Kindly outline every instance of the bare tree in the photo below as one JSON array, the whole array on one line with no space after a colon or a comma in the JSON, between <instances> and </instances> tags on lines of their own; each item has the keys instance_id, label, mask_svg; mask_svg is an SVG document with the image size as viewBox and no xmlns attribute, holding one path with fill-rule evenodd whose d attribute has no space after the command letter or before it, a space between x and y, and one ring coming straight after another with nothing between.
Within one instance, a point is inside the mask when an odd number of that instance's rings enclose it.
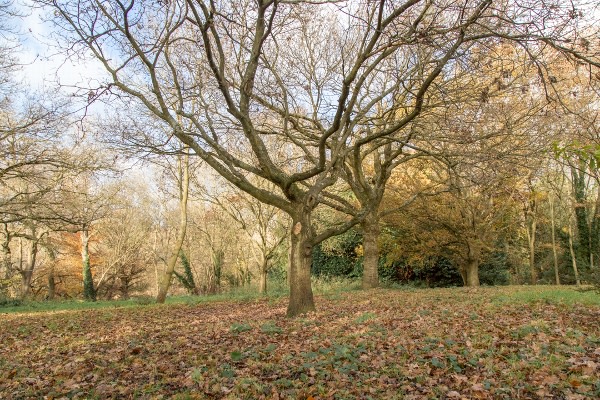
<instances>
[{"instance_id":1,"label":"bare tree","mask_svg":"<svg viewBox=\"0 0 600 400\"><path fill-rule=\"evenodd\" d=\"M164 303L171 283L176 264L178 259L186 236L188 213L188 204L190 181L190 176L189 155L185 152L178 160L178 170L179 214L180 219L177 236L169 255L167 262L166 269L161 280L157 297L157 303Z\"/></svg>"},{"instance_id":2,"label":"bare tree","mask_svg":"<svg viewBox=\"0 0 600 400\"><path fill-rule=\"evenodd\" d=\"M277 249L288 236L288 222L281 210L259 201L253 197L233 187L229 190L220 188L216 193L206 193L202 195L203 198L221 209L235 221L246 235L249 241L245 251L250 250L258 268L259 276L259 290L262 295L267 295L267 278L271 263Z\"/></svg>"},{"instance_id":3,"label":"bare tree","mask_svg":"<svg viewBox=\"0 0 600 400\"><path fill-rule=\"evenodd\" d=\"M165 149L174 136L227 180L259 200L286 212L292 218L290 262L290 300L287 314L292 316L314 310L310 273L312 246L361 222L373 206L357 210L327 191L337 182L347 156L371 142L404 128L420 114L427 94L438 77L457 55L468 50L473 43L499 37L551 45L575 55L566 42L556 43L552 40L573 27L572 7L564 8L558 0L550 12L546 1L531 1L525 6L510 2L496 6L489 0L481 0L460 5L451 1L314 2L265 0L234 2L223 1L115 2L39 0L50 8L65 50L72 54L87 53L101 62L109 78L92 91L94 98L107 91L116 95L130 110L139 105L139 114L156 116L170 129L140 130L129 140L149 148ZM318 232L313 225L312 214L319 205L346 209L351 218ZM382 103L395 117L386 129L373 131L366 128ZM273 183L278 190L265 190L253 183L262 180ZM400 107L389 99L405 94L407 102ZM397 79L388 79L389 71L398 71ZM273 142L282 152L270 152ZM413 71L408 77L401 72Z\"/></svg>"}]
</instances>

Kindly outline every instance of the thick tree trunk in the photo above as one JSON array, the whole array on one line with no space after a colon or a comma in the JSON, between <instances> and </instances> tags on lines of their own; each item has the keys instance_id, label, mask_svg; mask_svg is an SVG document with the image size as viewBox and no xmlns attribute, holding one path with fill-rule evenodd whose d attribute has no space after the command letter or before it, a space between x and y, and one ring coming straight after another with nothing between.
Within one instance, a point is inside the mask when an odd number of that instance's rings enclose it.
<instances>
[{"instance_id":1,"label":"thick tree trunk","mask_svg":"<svg viewBox=\"0 0 600 400\"><path fill-rule=\"evenodd\" d=\"M56 281L54 273L54 269L52 268L48 276L48 291L47 300L53 300L56 296Z\"/></svg>"},{"instance_id":2,"label":"thick tree trunk","mask_svg":"<svg viewBox=\"0 0 600 400\"><path fill-rule=\"evenodd\" d=\"M21 298L26 298L30 293L32 280L37 258L38 246L37 240L32 240L29 249L26 267L21 271L22 279L22 283ZM35 237L35 231L33 231L31 235Z\"/></svg>"},{"instance_id":3,"label":"thick tree trunk","mask_svg":"<svg viewBox=\"0 0 600 400\"><path fill-rule=\"evenodd\" d=\"M480 286L478 271L479 265L479 260L475 259L471 259L473 260L469 260L466 266L466 286L471 287L476 287Z\"/></svg>"},{"instance_id":4,"label":"thick tree trunk","mask_svg":"<svg viewBox=\"0 0 600 400\"><path fill-rule=\"evenodd\" d=\"M183 158L183 162L181 166L180 205L180 222L179 231L171 253L167 261L167 266L160 282L156 302L161 304L165 302L168 291L170 287L175 267L182 247L185 239L187 224L187 205L189 189L189 156L187 153Z\"/></svg>"},{"instance_id":5,"label":"thick tree trunk","mask_svg":"<svg viewBox=\"0 0 600 400\"><path fill-rule=\"evenodd\" d=\"M480 286L478 270L480 262L481 251L478 245L469 245L469 252L467 261L464 270L463 280L464 284L468 287L476 287Z\"/></svg>"},{"instance_id":6,"label":"thick tree trunk","mask_svg":"<svg viewBox=\"0 0 600 400\"><path fill-rule=\"evenodd\" d=\"M22 281L21 294L21 299L24 299L28 297L30 293L31 289L31 284L32 280L33 272L31 269L27 269L21 272Z\"/></svg>"},{"instance_id":7,"label":"thick tree trunk","mask_svg":"<svg viewBox=\"0 0 600 400\"><path fill-rule=\"evenodd\" d=\"M287 312L288 317L292 317L307 313L315 310L313 294L311 284L311 270L313 245L311 241L310 215L303 215L303 218L294 218L293 223L290 243L289 274L288 278L290 287L290 297Z\"/></svg>"},{"instance_id":8,"label":"thick tree trunk","mask_svg":"<svg viewBox=\"0 0 600 400\"><path fill-rule=\"evenodd\" d=\"M361 224L363 232L363 252L364 256L363 261L363 268L362 289L368 289L379 287L378 267L379 259L379 253L378 242L380 233L379 218L376 212L371 212Z\"/></svg>"},{"instance_id":9,"label":"thick tree trunk","mask_svg":"<svg viewBox=\"0 0 600 400\"><path fill-rule=\"evenodd\" d=\"M222 271L225 259L225 254L222 249L213 250L213 251L210 269L208 272L207 287L207 294L218 294L220 290Z\"/></svg>"},{"instance_id":10,"label":"thick tree trunk","mask_svg":"<svg viewBox=\"0 0 600 400\"><path fill-rule=\"evenodd\" d=\"M125 277L120 277L119 282L120 280L120 299L123 300L128 300L130 297L129 290L130 292L130 284L129 280Z\"/></svg>"},{"instance_id":11,"label":"thick tree trunk","mask_svg":"<svg viewBox=\"0 0 600 400\"><path fill-rule=\"evenodd\" d=\"M588 210L586 206L587 198L586 187L585 160L580 160L580 168L571 167L571 170L573 190L575 214L576 231L578 236L577 245L573 248L580 257L580 259L586 262L590 260L591 243L589 226L588 221Z\"/></svg>"},{"instance_id":12,"label":"thick tree trunk","mask_svg":"<svg viewBox=\"0 0 600 400\"><path fill-rule=\"evenodd\" d=\"M259 291L261 295L267 295L267 283L268 265L268 261L265 257L260 268L259 285Z\"/></svg>"},{"instance_id":13,"label":"thick tree trunk","mask_svg":"<svg viewBox=\"0 0 600 400\"><path fill-rule=\"evenodd\" d=\"M89 301L96 301L96 291L94 286L93 277L91 271L91 267L89 253L89 232L87 228L84 228L81 232L81 238L82 249L81 251L82 261L83 289L84 298Z\"/></svg>"}]
</instances>

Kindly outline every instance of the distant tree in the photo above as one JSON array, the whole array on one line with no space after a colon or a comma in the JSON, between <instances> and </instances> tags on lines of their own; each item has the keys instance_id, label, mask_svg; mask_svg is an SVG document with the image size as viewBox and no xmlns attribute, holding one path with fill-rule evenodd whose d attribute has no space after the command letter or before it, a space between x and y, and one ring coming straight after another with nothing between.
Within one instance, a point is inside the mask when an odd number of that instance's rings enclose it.
<instances>
[{"instance_id":1,"label":"distant tree","mask_svg":"<svg viewBox=\"0 0 600 400\"><path fill-rule=\"evenodd\" d=\"M148 271L154 257L151 246L151 235L155 228L152 213L154 208L151 204L145 186L132 182L121 182L119 194L114 198L114 204L109 213L94 226L97 238L97 250L96 275L98 279L96 290L99 296L110 299L116 296L127 300L134 291L140 292L148 287Z\"/></svg>"},{"instance_id":2,"label":"distant tree","mask_svg":"<svg viewBox=\"0 0 600 400\"><path fill-rule=\"evenodd\" d=\"M477 180L463 171L459 174L442 166L422 166L416 167L428 171L413 179L411 184L423 185L438 181L439 193L423 198L417 198L403 213L387 215L386 222L398 227L397 246L388 257L390 262L394 259L407 259L412 262L422 262L434 257L443 258L453 261L461 274L465 286L479 286L479 267L488 256L498 249L505 240L510 237L517 225L518 209L517 197L518 179L511 176L486 176L485 181ZM417 174L413 168L410 173Z\"/></svg>"},{"instance_id":3,"label":"distant tree","mask_svg":"<svg viewBox=\"0 0 600 400\"><path fill-rule=\"evenodd\" d=\"M190 182L190 166L188 150L184 148L184 154L178 158L177 170L178 201L179 209L179 223L177 235L169 254L167 261L166 268L160 282L157 298L157 303L164 303L171 284L177 261L180 255L182 247L184 243L186 235L188 220L188 205Z\"/></svg>"},{"instance_id":4,"label":"distant tree","mask_svg":"<svg viewBox=\"0 0 600 400\"><path fill-rule=\"evenodd\" d=\"M289 222L284 214L277 208L264 203L232 186L225 183L225 187L221 187L213 194L205 192L202 197L222 210L240 227L247 237L248 241L246 253L249 249L258 268L259 278L259 290L262 295L267 295L267 277L272 260L276 253L277 249L287 237L288 226ZM275 186L270 188L275 191ZM268 189L268 185L263 188Z\"/></svg>"}]
</instances>

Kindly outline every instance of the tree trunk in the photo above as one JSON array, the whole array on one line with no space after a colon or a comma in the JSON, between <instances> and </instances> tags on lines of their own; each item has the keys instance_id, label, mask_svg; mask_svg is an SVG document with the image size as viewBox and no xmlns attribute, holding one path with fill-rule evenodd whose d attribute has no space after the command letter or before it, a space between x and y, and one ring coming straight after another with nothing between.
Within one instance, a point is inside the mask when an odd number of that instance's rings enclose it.
<instances>
[{"instance_id":1,"label":"tree trunk","mask_svg":"<svg viewBox=\"0 0 600 400\"><path fill-rule=\"evenodd\" d=\"M555 284L560 286L560 280L558 262L555 233L555 225L554 204L554 200L553 195L549 197L550 206L551 228L551 235L553 255L554 268L555 278Z\"/></svg>"},{"instance_id":2,"label":"tree trunk","mask_svg":"<svg viewBox=\"0 0 600 400\"><path fill-rule=\"evenodd\" d=\"M222 249L213 250L209 274L208 273L207 294L218 294L220 291L221 279L224 262L225 253Z\"/></svg>"},{"instance_id":3,"label":"tree trunk","mask_svg":"<svg viewBox=\"0 0 600 400\"><path fill-rule=\"evenodd\" d=\"M49 275L48 276L48 291L47 300L54 300L54 299L56 295L56 281L54 273L54 269L52 266L52 268Z\"/></svg>"},{"instance_id":4,"label":"tree trunk","mask_svg":"<svg viewBox=\"0 0 600 400\"><path fill-rule=\"evenodd\" d=\"M262 296L267 295L267 282L268 266L268 262L267 257L264 257L262 264L260 268L259 285L259 291Z\"/></svg>"},{"instance_id":5,"label":"tree trunk","mask_svg":"<svg viewBox=\"0 0 600 400\"><path fill-rule=\"evenodd\" d=\"M37 258L38 247L38 243L37 239L29 240L30 244L29 251L27 255L27 263L24 269L21 270L22 280L21 298L23 299L30 295L31 288L31 284L32 280ZM32 233L32 237L36 237L35 229L33 229L31 233Z\"/></svg>"},{"instance_id":6,"label":"tree trunk","mask_svg":"<svg viewBox=\"0 0 600 400\"><path fill-rule=\"evenodd\" d=\"M362 289L368 289L379 287L378 267L379 259L379 252L378 243L380 232L379 221L379 217L376 212L373 212L368 214L362 223L363 237L363 252L364 256L363 261L363 268Z\"/></svg>"},{"instance_id":7,"label":"tree trunk","mask_svg":"<svg viewBox=\"0 0 600 400\"><path fill-rule=\"evenodd\" d=\"M569 224L568 230L569 238L569 248L572 261L572 265L577 286L580 286L580 280L578 271L576 254L574 250L573 241L573 237L572 239L573 233L572 228L570 222Z\"/></svg>"},{"instance_id":8,"label":"tree trunk","mask_svg":"<svg viewBox=\"0 0 600 400\"><path fill-rule=\"evenodd\" d=\"M130 296L129 292L130 290L130 283L127 277L123 276L119 278L120 288L120 299L123 300L129 300Z\"/></svg>"},{"instance_id":9,"label":"tree trunk","mask_svg":"<svg viewBox=\"0 0 600 400\"><path fill-rule=\"evenodd\" d=\"M167 266L161 280L156 301L161 304L165 302L168 291L170 287L174 270L182 247L185 239L187 224L187 205L189 189L189 155L186 148L186 153L183 157L183 162L181 166L180 203L180 223L178 235L170 255L167 262Z\"/></svg>"},{"instance_id":10,"label":"tree trunk","mask_svg":"<svg viewBox=\"0 0 600 400\"><path fill-rule=\"evenodd\" d=\"M12 257L10 247L11 236L8 230L7 224L4 224L4 233L3 231L4 239L2 242L2 266L4 269L4 279L9 280L12 275L13 268L12 261Z\"/></svg>"},{"instance_id":11,"label":"tree trunk","mask_svg":"<svg viewBox=\"0 0 600 400\"><path fill-rule=\"evenodd\" d=\"M478 271L479 265L479 260L472 259L468 261L466 268L466 276L467 280L466 282L466 286L471 287L476 287L480 286Z\"/></svg>"},{"instance_id":12,"label":"tree trunk","mask_svg":"<svg viewBox=\"0 0 600 400\"><path fill-rule=\"evenodd\" d=\"M51 263L50 270L48 274L48 289L47 300L52 300L55 298L56 292L55 266L56 258L54 250L50 246L46 246L47 251L50 263Z\"/></svg>"},{"instance_id":13,"label":"tree trunk","mask_svg":"<svg viewBox=\"0 0 600 400\"><path fill-rule=\"evenodd\" d=\"M85 226L81 233L81 241L82 247L81 254L82 258L83 276L83 290L84 298L89 301L96 301L96 291L94 286L93 277L91 271L91 267L89 253L89 231Z\"/></svg>"},{"instance_id":14,"label":"tree trunk","mask_svg":"<svg viewBox=\"0 0 600 400\"><path fill-rule=\"evenodd\" d=\"M288 278L290 287L290 297L287 312L288 317L292 317L307 313L315 310L313 294L311 284L311 269L313 244L311 240L312 236L309 213L303 213L300 218L293 218L293 223L291 232L289 266L289 274Z\"/></svg>"},{"instance_id":15,"label":"tree trunk","mask_svg":"<svg viewBox=\"0 0 600 400\"><path fill-rule=\"evenodd\" d=\"M473 245L469 244L469 252L467 262L464 268L464 273L463 278L464 284L468 287L476 287L480 286L478 271L480 261L481 251L477 245Z\"/></svg>"},{"instance_id":16,"label":"tree trunk","mask_svg":"<svg viewBox=\"0 0 600 400\"><path fill-rule=\"evenodd\" d=\"M531 277L531 282L533 285L537 284L538 278L538 272L535 263L535 248L536 236L537 222L535 214L530 218L532 218L529 225L528 223L527 229L529 250L529 261ZM533 212L535 212L535 208Z\"/></svg>"},{"instance_id":17,"label":"tree trunk","mask_svg":"<svg viewBox=\"0 0 600 400\"><path fill-rule=\"evenodd\" d=\"M573 194L575 202L574 206L575 210L575 220L577 229L578 239L576 243L578 245L573 249L580 255L580 259L586 262L590 260L590 234L588 220L588 211L586 207L587 194L586 193L585 165L583 160L580 160L580 169L573 167L571 169L573 190Z\"/></svg>"}]
</instances>

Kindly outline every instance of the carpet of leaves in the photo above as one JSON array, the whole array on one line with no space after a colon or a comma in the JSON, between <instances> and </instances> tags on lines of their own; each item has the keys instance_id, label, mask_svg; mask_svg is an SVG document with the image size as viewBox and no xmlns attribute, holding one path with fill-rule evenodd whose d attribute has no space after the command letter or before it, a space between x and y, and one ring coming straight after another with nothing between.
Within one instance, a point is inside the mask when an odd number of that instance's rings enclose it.
<instances>
[{"instance_id":1,"label":"carpet of leaves","mask_svg":"<svg viewBox=\"0 0 600 400\"><path fill-rule=\"evenodd\" d=\"M295 319L285 318L286 299L184 305L178 305L11 315L0 315L0 398L82 398L277 399L413 399L430 398L453 399L575 399L600 398L600 306L553 304L549 302L500 302L492 300L504 289L487 288L478 290L446 289L410 291L384 290L345 293L317 298L317 312Z\"/></svg>"}]
</instances>

